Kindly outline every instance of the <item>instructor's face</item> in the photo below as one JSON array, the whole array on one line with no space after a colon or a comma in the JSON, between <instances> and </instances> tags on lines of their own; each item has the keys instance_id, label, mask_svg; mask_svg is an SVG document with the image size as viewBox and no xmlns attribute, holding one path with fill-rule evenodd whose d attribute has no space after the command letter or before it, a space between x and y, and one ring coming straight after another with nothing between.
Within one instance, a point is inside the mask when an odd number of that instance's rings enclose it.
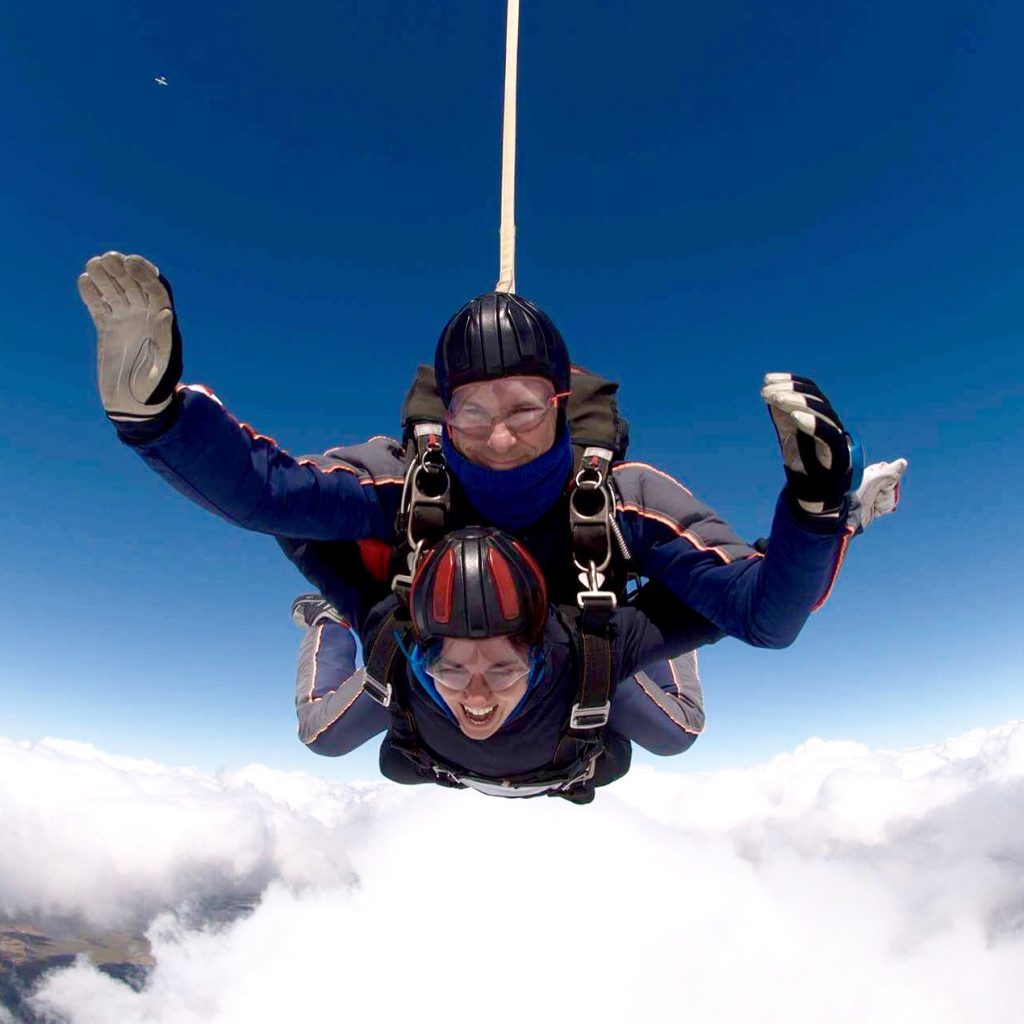
<instances>
[{"instance_id":1,"label":"instructor's face","mask_svg":"<svg viewBox=\"0 0 1024 1024\"><path fill-rule=\"evenodd\" d=\"M529 675L529 652L526 646L504 637L482 640L445 638L440 656L428 669L439 694L453 714L460 729L468 738L484 741L498 731L526 692Z\"/></svg>"},{"instance_id":2,"label":"instructor's face","mask_svg":"<svg viewBox=\"0 0 1024 1024\"><path fill-rule=\"evenodd\" d=\"M557 396L551 383L541 377L521 376L465 385L456 389L452 396L447 421L453 446L469 461L489 469L503 470L522 466L551 449L557 432Z\"/></svg>"}]
</instances>

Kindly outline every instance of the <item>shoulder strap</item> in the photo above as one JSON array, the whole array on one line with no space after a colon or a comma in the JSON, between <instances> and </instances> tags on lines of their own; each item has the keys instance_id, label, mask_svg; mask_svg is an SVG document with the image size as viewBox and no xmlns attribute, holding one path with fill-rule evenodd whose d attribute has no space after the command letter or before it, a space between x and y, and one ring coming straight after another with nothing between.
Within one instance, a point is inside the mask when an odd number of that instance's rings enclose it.
<instances>
[{"instance_id":1,"label":"shoulder strap","mask_svg":"<svg viewBox=\"0 0 1024 1024\"><path fill-rule=\"evenodd\" d=\"M395 524L397 543L394 554L391 584L393 591L403 603L407 603L412 580L422 553L439 542L450 529L451 483L441 444L442 423L422 421L411 425L411 435L406 448L407 467Z\"/></svg>"},{"instance_id":2,"label":"shoulder strap","mask_svg":"<svg viewBox=\"0 0 1024 1024\"><path fill-rule=\"evenodd\" d=\"M578 654L576 701L571 708L567 731L573 738L589 738L607 724L611 707L611 695L614 684L614 671L610 633L610 616L615 604L583 601L579 609L562 608L563 616L574 636Z\"/></svg>"},{"instance_id":3,"label":"shoulder strap","mask_svg":"<svg viewBox=\"0 0 1024 1024\"><path fill-rule=\"evenodd\" d=\"M401 422L404 441L408 442L413 439L414 429L417 424L428 423L443 423L446 410L437 389L435 372L432 366L420 365L403 402L401 410Z\"/></svg>"},{"instance_id":4,"label":"shoulder strap","mask_svg":"<svg viewBox=\"0 0 1024 1024\"><path fill-rule=\"evenodd\" d=\"M580 586L578 601L580 608L587 602L593 607L600 605L609 615L616 605L616 594L624 594L629 579L636 575L632 556L616 517L616 494L611 476L612 454L608 449L589 447L583 453L569 498L569 512L572 555ZM617 553L622 558L613 565Z\"/></svg>"},{"instance_id":5,"label":"shoulder strap","mask_svg":"<svg viewBox=\"0 0 1024 1024\"><path fill-rule=\"evenodd\" d=\"M365 666L363 682L363 689L370 697L386 708L391 708L394 696L393 674L398 659L402 656L400 638L409 632L409 627L404 608L397 607L390 610L379 627L364 658Z\"/></svg>"}]
</instances>

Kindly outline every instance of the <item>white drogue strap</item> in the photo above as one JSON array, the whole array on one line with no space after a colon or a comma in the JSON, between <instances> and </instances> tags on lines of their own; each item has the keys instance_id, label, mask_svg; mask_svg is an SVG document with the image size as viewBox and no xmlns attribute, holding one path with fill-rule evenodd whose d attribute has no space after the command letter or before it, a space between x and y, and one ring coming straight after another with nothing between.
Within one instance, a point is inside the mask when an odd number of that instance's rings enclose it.
<instances>
[{"instance_id":1,"label":"white drogue strap","mask_svg":"<svg viewBox=\"0 0 1024 1024\"><path fill-rule=\"evenodd\" d=\"M515 292L515 177L517 63L519 24L519 0L508 0L505 66L505 83L502 149L501 214L499 252L499 279L495 287L496 292Z\"/></svg>"}]
</instances>

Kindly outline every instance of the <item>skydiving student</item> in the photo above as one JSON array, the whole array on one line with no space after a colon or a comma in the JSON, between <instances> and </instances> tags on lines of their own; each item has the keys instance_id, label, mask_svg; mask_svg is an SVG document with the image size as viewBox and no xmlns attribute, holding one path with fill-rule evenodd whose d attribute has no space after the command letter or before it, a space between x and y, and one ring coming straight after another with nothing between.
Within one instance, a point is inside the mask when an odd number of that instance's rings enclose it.
<instances>
[{"instance_id":1,"label":"skydiving student","mask_svg":"<svg viewBox=\"0 0 1024 1024\"><path fill-rule=\"evenodd\" d=\"M594 787L612 782L629 770L632 739L663 754L687 749L704 718L698 705L690 709L643 678L641 667L720 638L721 632L656 586L642 589L633 604L613 610L607 631L598 639L586 632L579 608L549 606L544 575L520 543L493 528L469 527L449 534L421 560L413 578L407 611L396 596L379 605L365 632L369 644L366 669L352 675L354 650L341 651L351 634L316 597L296 602L296 612L311 625L303 645L297 689L300 727L310 748L325 754L344 754L386 729L380 757L382 773L395 781L475 788L490 795L514 797L554 794L583 804L593 799ZM333 679L335 690L322 691ZM624 690L627 678L636 686Z\"/></svg>"},{"instance_id":2,"label":"skydiving student","mask_svg":"<svg viewBox=\"0 0 1024 1024\"><path fill-rule=\"evenodd\" d=\"M576 470L564 399L571 390L569 356L561 336L546 314L520 296L490 292L466 304L444 326L435 355L436 383L443 406L443 424L420 424L408 462L399 444L378 436L359 446L299 460L232 417L206 388L180 387L181 341L169 289L148 260L112 252L89 260L78 287L98 330L99 388L105 409L123 440L180 493L238 526L274 535L300 570L336 608L357 608L353 625L360 630L378 601L394 589L405 594L421 557L450 530L473 524L502 527L516 536L542 568L553 602L578 603L592 622L609 613L624 594L628 573L655 581L719 630L757 646L784 647L793 641L812 610L827 598L848 545L871 506L851 502L852 449L839 417L814 383L788 374L768 375L762 392L780 440L787 483L776 507L771 543L764 555L748 546L681 484L651 466L613 460L614 452L600 447L586 450ZM894 495L906 462L885 465L885 486ZM352 587L353 572L375 582L378 589Z\"/></svg>"},{"instance_id":3,"label":"skydiving student","mask_svg":"<svg viewBox=\"0 0 1024 1024\"><path fill-rule=\"evenodd\" d=\"M293 604L293 621L304 630L297 663L295 695L299 739L316 753L334 757L346 754L388 729L390 712L364 688L364 670L357 667L357 649L354 634L346 619L317 593L299 596ZM656 661L617 681L610 709L608 728L658 755L667 756L686 752L703 730L705 717L696 650L687 650L667 661ZM669 607L678 606L679 629L688 621L694 624L693 642L708 643L720 635L666 594ZM646 608L654 599L649 591L637 607ZM493 732L503 723L495 722Z\"/></svg>"}]
</instances>

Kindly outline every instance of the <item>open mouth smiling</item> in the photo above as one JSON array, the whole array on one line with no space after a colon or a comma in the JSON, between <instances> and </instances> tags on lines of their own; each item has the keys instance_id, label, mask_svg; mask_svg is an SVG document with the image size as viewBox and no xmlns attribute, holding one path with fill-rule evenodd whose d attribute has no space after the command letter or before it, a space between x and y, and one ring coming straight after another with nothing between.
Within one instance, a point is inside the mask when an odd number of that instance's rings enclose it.
<instances>
[{"instance_id":1,"label":"open mouth smiling","mask_svg":"<svg viewBox=\"0 0 1024 1024\"><path fill-rule=\"evenodd\" d=\"M462 709L468 721L472 724L479 725L486 724L492 720L497 711L497 704L484 708L472 708L462 703Z\"/></svg>"}]
</instances>

